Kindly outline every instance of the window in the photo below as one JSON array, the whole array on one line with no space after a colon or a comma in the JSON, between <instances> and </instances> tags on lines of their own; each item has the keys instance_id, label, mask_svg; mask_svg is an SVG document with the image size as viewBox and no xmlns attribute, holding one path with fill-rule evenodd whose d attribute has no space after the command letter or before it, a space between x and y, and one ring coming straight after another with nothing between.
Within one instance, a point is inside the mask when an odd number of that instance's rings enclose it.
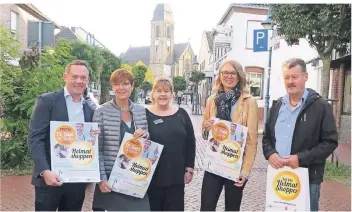
<instances>
[{"instance_id":1,"label":"window","mask_svg":"<svg viewBox=\"0 0 352 212\"><path fill-rule=\"evenodd\" d=\"M167 27L167 38L171 38L171 29L170 28L172 27L168 26Z\"/></svg>"},{"instance_id":2,"label":"window","mask_svg":"<svg viewBox=\"0 0 352 212\"><path fill-rule=\"evenodd\" d=\"M344 95L343 100L343 113L346 114L351 114L351 71L345 73L344 93L342 94Z\"/></svg>"},{"instance_id":3,"label":"window","mask_svg":"<svg viewBox=\"0 0 352 212\"><path fill-rule=\"evenodd\" d=\"M246 47L247 49L251 49L253 48L254 30L259 29L263 29L263 27L261 25L262 21L250 20L248 20L247 23L246 41Z\"/></svg>"},{"instance_id":4,"label":"window","mask_svg":"<svg viewBox=\"0 0 352 212\"><path fill-rule=\"evenodd\" d=\"M159 37L160 35L160 30L159 26L156 26L156 37Z\"/></svg>"},{"instance_id":5,"label":"window","mask_svg":"<svg viewBox=\"0 0 352 212\"><path fill-rule=\"evenodd\" d=\"M246 74L247 82L247 87L250 91L250 94L254 97L258 99L261 99L262 97L262 83L263 77L262 73L251 72L247 72Z\"/></svg>"},{"instance_id":6,"label":"window","mask_svg":"<svg viewBox=\"0 0 352 212\"><path fill-rule=\"evenodd\" d=\"M11 11L11 15L10 19L11 25L11 32L14 36L17 32L18 28L18 13Z\"/></svg>"}]
</instances>

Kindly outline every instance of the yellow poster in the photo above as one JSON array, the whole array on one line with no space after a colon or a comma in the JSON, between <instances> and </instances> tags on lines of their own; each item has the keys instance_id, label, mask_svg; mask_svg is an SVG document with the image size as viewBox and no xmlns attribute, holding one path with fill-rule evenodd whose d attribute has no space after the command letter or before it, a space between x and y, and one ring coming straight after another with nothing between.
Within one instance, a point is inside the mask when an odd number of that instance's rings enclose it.
<instances>
[{"instance_id":1,"label":"yellow poster","mask_svg":"<svg viewBox=\"0 0 352 212\"><path fill-rule=\"evenodd\" d=\"M308 170L307 168L299 168L293 169L286 166L280 169L275 169L270 165L268 165L267 176L266 206L266 211L310 211L309 181Z\"/></svg>"},{"instance_id":2,"label":"yellow poster","mask_svg":"<svg viewBox=\"0 0 352 212\"><path fill-rule=\"evenodd\" d=\"M214 124L209 133L208 146L206 154L205 171L215 174L234 181L239 177L242 165L242 159L244 150L246 143L248 128L244 126L226 121L225 120L215 119Z\"/></svg>"}]
</instances>

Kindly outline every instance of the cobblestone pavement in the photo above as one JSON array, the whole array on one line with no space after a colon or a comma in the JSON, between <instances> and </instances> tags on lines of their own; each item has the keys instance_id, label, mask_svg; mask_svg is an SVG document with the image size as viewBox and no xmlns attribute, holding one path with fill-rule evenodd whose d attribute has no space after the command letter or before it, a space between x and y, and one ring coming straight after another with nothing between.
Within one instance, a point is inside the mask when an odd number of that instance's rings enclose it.
<instances>
[{"instance_id":1,"label":"cobblestone pavement","mask_svg":"<svg viewBox=\"0 0 352 212\"><path fill-rule=\"evenodd\" d=\"M34 210L34 190L30 182L30 176L6 176L1 179L1 211L23 211ZM251 173L250 178L244 190L244 194L242 202L241 210L250 211L265 211L266 173L267 163L263 156L261 148L261 139L259 136L258 143L258 150L254 166ZM200 207L200 196L203 174L202 168L205 155L206 142L201 137L201 116L191 115L197 141L196 162L194 178L190 184L186 186L185 203L185 209L188 211L199 211ZM323 181L321 192L320 209L324 211L350 211L351 207L351 189L335 181ZM85 211L90 211L93 193L93 186L89 186L86 193L86 197L83 209ZM217 210L222 211L224 210L224 195L222 192L217 206Z\"/></svg>"}]
</instances>

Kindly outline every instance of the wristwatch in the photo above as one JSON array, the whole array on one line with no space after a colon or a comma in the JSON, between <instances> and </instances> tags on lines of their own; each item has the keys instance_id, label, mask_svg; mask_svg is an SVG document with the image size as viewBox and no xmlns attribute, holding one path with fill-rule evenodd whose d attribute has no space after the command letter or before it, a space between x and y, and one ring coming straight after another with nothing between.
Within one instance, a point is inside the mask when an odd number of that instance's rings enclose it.
<instances>
[{"instance_id":1,"label":"wristwatch","mask_svg":"<svg viewBox=\"0 0 352 212\"><path fill-rule=\"evenodd\" d=\"M195 173L193 171L185 170L185 172L190 173L192 175Z\"/></svg>"}]
</instances>

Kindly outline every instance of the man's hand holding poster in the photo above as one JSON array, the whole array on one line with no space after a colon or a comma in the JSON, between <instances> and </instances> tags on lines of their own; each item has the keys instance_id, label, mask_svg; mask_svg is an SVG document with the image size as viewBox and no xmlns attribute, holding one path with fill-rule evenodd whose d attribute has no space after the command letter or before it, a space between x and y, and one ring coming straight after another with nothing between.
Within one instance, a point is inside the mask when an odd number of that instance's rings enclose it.
<instances>
[{"instance_id":1,"label":"man's hand holding poster","mask_svg":"<svg viewBox=\"0 0 352 212\"><path fill-rule=\"evenodd\" d=\"M310 211L309 179L308 172L308 168L299 168L293 169L286 166L280 169L275 169L268 164L267 177L266 204L266 211L273 211Z\"/></svg>"},{"instance_id":2,"label":"man's hand holding poster","mask_svg":"<svg viewBox=\"0 0 352 212\"><path fill-rule=\"evenodd\" d=\"M143 198L148 188L163 149L163 145L141 138L133 138L133 134L126 133L122 142L108 182L113 191L140 198Z\"/></svg>"},{"instance_id":3,"label":"man's hand holding poster","mask_svg":"<svg viewBox=\"0 0 352 212\"><path fill-rule=\"evenodd\" d=\"M234 181L239 177L242 165L242 159L244 150L246 143L248 128L244 126L226 121L217 119L216 118L214 124L210 131L209 136L208 144L209 148L207 149L206 156L207 160L205 164L205 170L212 173Z\"/></svg>"},{"instance_id":4,"label":"man's hand holding poster","mask_svg":"<svg viewBox=\"0 0 352 212\"><path fill-rule=\"evenodd\" d=\"M99 160L98 147L98 134L99 132L97 123L79 122L81 123L71 122L66 122L50 121L50 128L51 164L52 171L59 175L61 179L64 183L77 182L100 182Z\"/></svg>"}]
</instances>

